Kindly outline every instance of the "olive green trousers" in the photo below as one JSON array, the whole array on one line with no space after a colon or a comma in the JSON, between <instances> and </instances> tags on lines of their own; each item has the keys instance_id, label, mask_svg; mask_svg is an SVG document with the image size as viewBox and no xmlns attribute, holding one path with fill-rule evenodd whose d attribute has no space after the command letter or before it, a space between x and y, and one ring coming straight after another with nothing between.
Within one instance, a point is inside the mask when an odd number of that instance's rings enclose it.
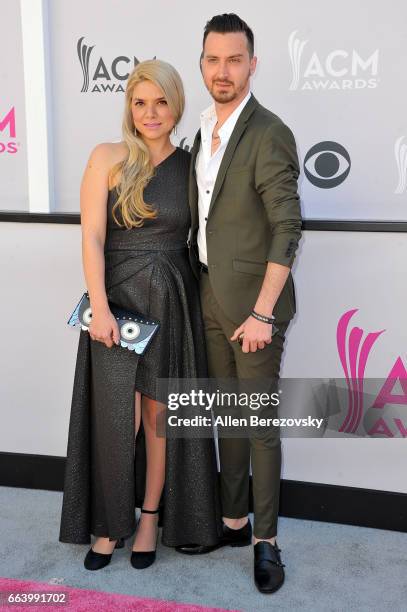
<instances>
[{"instance_id":1,"label":"olive green trousers","mask_svg":"<svg viewBox=\"0 0 407 612\"><path fill-rule=\"evenodd\" d=\"M251 462L254 518L253 536L260 539L268 539L277 535L281 463L281 443L278 427L267 427L249 428L240 438L238 432L228 436L225 428L218 426L218 446L219 450L222 515L227 518L239 518L247 516L249 509L249 476ZM213 294L208 273L201 272L200 290L208 360L209 377L215 379L233 379L245 385L249 380L253 391L256 380L273 380L277 385L272 387L277 391L281 360L286 330L289 323L275 323L279 330L272 338L272 342L263 349L255 352L243 353L240 343L229 340L238 325L228 319L218 304ZM261 410L261 417L269 416L277 418L277 407L268 407ZM239 406L238 411L244 419L254 413L252 408L245 406ZM215 416L229 412L223 408L214 407ZM234 408L233 416L237 415Z\"/></svg>"}]
</instances>

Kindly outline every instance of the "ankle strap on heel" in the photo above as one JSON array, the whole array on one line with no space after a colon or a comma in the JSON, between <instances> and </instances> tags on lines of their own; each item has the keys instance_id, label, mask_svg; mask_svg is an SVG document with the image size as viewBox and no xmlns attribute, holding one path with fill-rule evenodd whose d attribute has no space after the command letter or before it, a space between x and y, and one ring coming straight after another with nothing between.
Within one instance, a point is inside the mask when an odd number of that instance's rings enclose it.
<instances>
[{"instance_id":1,"label":"ankle strap on heel","mask_svg":"<svg viewBox=\"0 0 407 612\"><path fill-rule=\"evenodd\" d=\"M142 508L141 507L141 511L142 513L155 514L159 513L159 509L152 511L154 510L149 510Z\"/></svg>"}]
</instances>

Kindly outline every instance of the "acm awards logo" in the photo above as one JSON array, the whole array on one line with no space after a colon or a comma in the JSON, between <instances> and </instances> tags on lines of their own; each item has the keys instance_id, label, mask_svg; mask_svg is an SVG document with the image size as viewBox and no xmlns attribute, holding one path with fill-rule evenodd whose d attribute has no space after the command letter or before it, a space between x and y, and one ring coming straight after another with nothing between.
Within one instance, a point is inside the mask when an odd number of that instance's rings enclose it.
<instances>
[{"instance_id":1,"label":"acm awards logo","mask_svg":"<svg viewBox=\"0 0 407 612\"><path fill-rule=\"evenodd\" d=\"M14 154L18 151L20 144L14 140L17 138L16 132L16 126L15 107L11 107L11 108L2 118L0 114L0 154Z\"/></svg>"},{"instance_id":2,"label":"acm awards logo","mask_svg":"<svg viewBox=\"0 0 407 612\"><path fill-rule=\"evenodd\" d=\"M100 93L111 93L124 92L123 83L128 79L130 71L140 62L136 57L131 58L123 55L118 56L108 61L102 57L96 58L92 55L95 45L89 47L84 41L84 36L77 41L77 52L83 76L83 79L81 92Z\"/></svg>"},{"instance_id":3,"label":"acm awards logo","mask_svg":"<svg viewBox=\"0 0 407 612\"><path fill-rule=\"evenodd\" d=\"M333 50L325 56L321 56L316 51L306 54L308 41L296 37L298 30L294 30L290 35L288 41L288 48L292 71L292 80L289 88L291 91L298 90L350 90L371 88L377 88L379 80L378 75L379 49L376 49L370 56L362 57L354 48L350 51L339 49Z\"/></svg>"},{"instance_id":4,"label":"acm awards logo","mask_svg":"<svg viewBox=\"0 0 407 612\"><path fill-rule=\"evenodd\" d=\"M373 348L380 337L386 330L382 330L366 333L364 329L357 326L350 327L351 320L359 309L351 309L343 314L340 318L337 327L337 346L339 358L343 369L348 389L347 402L347 414L338 429L339 432L366 435L372 437L407 437L407 371L406 366L401 356L397 357L390 369L386 379L380 382L380 388L376 395L368 396L364 389L366 381L365 373L369 356ZM369 398L369 406L364 405Z\"/></svg>"},{"instance_id":5,"label":"acm awards logo","mask_svg":"<svg viewBox=\"0 0 407 612\"><path fill-rule=\"evenodd\" d=\"M313 146L307 153L304 160L304 171L307 178L314 186L325 189L334 188L343 183L349 174L351 167L351 159L347 150L339 143L332 141L323 141Z\"/></svg>"}]
</instances>

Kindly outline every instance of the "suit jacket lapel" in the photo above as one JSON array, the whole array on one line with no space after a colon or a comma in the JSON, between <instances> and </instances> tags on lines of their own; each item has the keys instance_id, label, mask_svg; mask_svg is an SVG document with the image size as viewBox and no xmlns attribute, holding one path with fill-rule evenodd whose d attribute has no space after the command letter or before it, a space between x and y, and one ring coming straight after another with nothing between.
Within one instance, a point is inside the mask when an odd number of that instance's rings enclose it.
<instances>
[{"instance_id":1,"label":"suit jacket lapel","mask_svg":"<svg viewBox=\"0 0 407 612\"><path fill-rule=\"evenodd\" d=\"M238 119L231 135L223 156L216 179L211 199L208 216L212 210L223 183L229 166L232 160L234 152L238 144L246 129L248 120L258 105L258 103L253 94L242 111Z\"/></svg>"}]
</instances>

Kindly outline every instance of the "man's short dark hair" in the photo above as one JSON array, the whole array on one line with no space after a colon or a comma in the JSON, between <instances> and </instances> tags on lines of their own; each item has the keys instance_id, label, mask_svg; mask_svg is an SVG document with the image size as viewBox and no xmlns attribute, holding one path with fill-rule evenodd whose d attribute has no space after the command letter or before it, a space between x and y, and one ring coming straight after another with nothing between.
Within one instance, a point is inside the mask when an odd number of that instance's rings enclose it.
<instances>
[{"instance_id":1,"label":"man's short dark hair","mask_svg":"<svg viewBox=\"0 0 407 612\"><path fill-rule=\"evenodd\" d=\"M213 17L207 22L204 30L203 43L203 49L207 37L210 32L222 33L243 32L247 38L247 45L250 58L252 58L254 54L254 37L253 32L246 22L242 20L239 16L233 13L218 15Z\"/></svg>"}]
</instances>

